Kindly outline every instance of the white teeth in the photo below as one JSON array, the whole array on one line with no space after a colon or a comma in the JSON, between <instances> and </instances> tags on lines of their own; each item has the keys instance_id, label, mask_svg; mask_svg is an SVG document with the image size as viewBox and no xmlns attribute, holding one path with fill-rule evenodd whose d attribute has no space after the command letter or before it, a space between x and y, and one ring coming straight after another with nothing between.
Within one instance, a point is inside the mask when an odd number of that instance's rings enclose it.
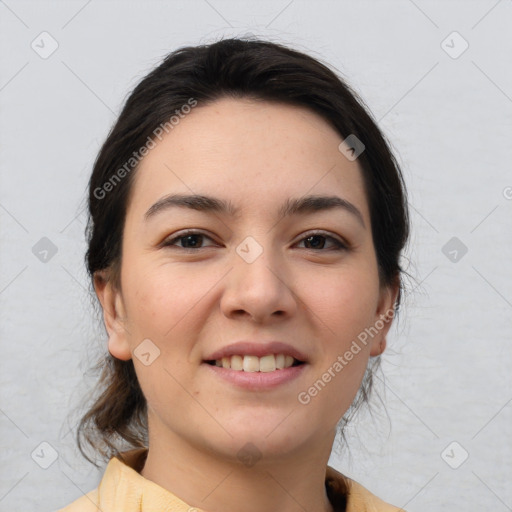
<instances>
[{"instance_id":1,"label":"white teeth","mask_svg":"<svg viewBox=\"0 0 512 512\"><path fill-rule=\"evenodd\" d=\"M250 372L270 372L281 369L287 368L292 366L294 362L294 358L290 355L278 354L269 354L260 358L252 355L234 355L230 357L224 357L221 359L215 361L215 366L217 366L232 370Z\"/></svg>"},{"instance_id":2,"label":"white teeth","mask_svg":"<svg viewBox=\"0 0 512 512\"><path fill-rule=\"evenodd\" d=\"M231 357L231 362L230 367L231 369L240 371L243 370L243 360L242 356L236 355L235 355Z\"/></svg>"},{"instance_id":3,"label":"white teeth","mask_svg":"<svg viewBox=\"0 0 512 512\"><path fill-rule=\"evenodd\" d=\"M276 363L274 355L268 355L260 358L259 363L259 368L260 372L270 372L275 370L276 368Z\"/></svg>"},{"instance_id":4,"label":"white teeth","mask_svg":"<svg viewBox=\"0 0 512 512\"><path fill-rule=\"evenodd\" d=\"M260 369L259 358L256 356L251 356L245 355L243 359L243 370L246 372L258 372Z\"/></svg>"}]
</instances>

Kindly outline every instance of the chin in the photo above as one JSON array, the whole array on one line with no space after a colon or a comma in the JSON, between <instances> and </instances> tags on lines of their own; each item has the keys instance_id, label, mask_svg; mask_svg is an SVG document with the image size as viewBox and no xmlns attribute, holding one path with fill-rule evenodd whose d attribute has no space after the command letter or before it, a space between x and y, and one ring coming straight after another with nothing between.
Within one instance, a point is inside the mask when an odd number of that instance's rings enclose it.
<instances>
[{"instance_id":1,"label":"chin","mask_svg":"<svg viewBox=\"0 0 512 512\"><path fill-rule=\"evenodd\" d=\"M314 435L313 429L308 429L304 420L290 422L285 419L291 411L287 411L280 414L270 414L264 419L259 415L252 414L248 417L238 419L236 423L226 424L226 429L232 437L223 436L222 442L216 439L214 445L209 441L211 448L230 459L236 458L243 464L250 465L254 459L281 459L311 445L311 440Z\"/></svg>"}]
</instances>

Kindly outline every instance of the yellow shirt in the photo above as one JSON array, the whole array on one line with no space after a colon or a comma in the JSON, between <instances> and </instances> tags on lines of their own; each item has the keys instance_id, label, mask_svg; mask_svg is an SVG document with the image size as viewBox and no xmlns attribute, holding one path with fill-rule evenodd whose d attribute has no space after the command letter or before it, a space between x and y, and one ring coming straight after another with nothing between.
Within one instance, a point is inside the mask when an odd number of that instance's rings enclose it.
<instances>
[{"instance_id":1,"label":"yellow shirt","mask_svg":"<svg viewBox=\"0 0 512 512\"><path fill-rule=\"evenodd\" d=\"M98 487L57 512L193 512L206 512L201 509L193 508L169 491L142 476L139 472L147 454L147 448L140 448L121 453L126 463L115 457L111 458ZM404 512L403 510L385 503L356 482L350 479L328 466L326 472L326 484L330 489L331 502L336 511L336 501L347 501L346 512Z\"/></svg>"}]
</instances>

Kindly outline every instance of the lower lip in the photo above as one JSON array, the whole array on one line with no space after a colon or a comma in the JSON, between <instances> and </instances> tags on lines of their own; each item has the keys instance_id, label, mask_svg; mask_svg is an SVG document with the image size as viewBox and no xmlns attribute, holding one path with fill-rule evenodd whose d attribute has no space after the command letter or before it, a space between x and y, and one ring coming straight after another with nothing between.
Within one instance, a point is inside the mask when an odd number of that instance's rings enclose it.
<instances>
[{"instance_id":1,"label":"lower lip","mask_svg":"<svg viewBox=\"0 0 512 512\"><path fill-rule=\"evenodd\" d=\"M306 364L299 365L277 370L270 372L246 372L242 370L238 371L225 368L204 363L203 365L207 367L213 374L238 387L255 391L272 389L289 382L299 377L305 369Z\"/></svg>"}]
</instances>

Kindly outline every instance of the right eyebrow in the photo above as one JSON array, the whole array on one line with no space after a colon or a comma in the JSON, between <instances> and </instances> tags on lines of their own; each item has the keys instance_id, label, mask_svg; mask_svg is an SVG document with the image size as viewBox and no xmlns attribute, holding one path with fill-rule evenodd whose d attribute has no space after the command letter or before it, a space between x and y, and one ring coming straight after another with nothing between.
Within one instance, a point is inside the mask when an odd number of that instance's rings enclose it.
<instances>
[{"instance_id":1,"label":"right eyebrow","mask_svg":"<svg viewBox=\"0 0 512 512\"><path fill-rule=\"evenodd\" d=\"M186 208L206 212L210 212L226 213L231 216L235 216L239 213L239 209L234 206L231 202L209 196L201 195L195 195L171 194L160 199L148 209L144 216L146 221L157 214L171 208L175 207Z\"/></svg>"}]
</instances>

